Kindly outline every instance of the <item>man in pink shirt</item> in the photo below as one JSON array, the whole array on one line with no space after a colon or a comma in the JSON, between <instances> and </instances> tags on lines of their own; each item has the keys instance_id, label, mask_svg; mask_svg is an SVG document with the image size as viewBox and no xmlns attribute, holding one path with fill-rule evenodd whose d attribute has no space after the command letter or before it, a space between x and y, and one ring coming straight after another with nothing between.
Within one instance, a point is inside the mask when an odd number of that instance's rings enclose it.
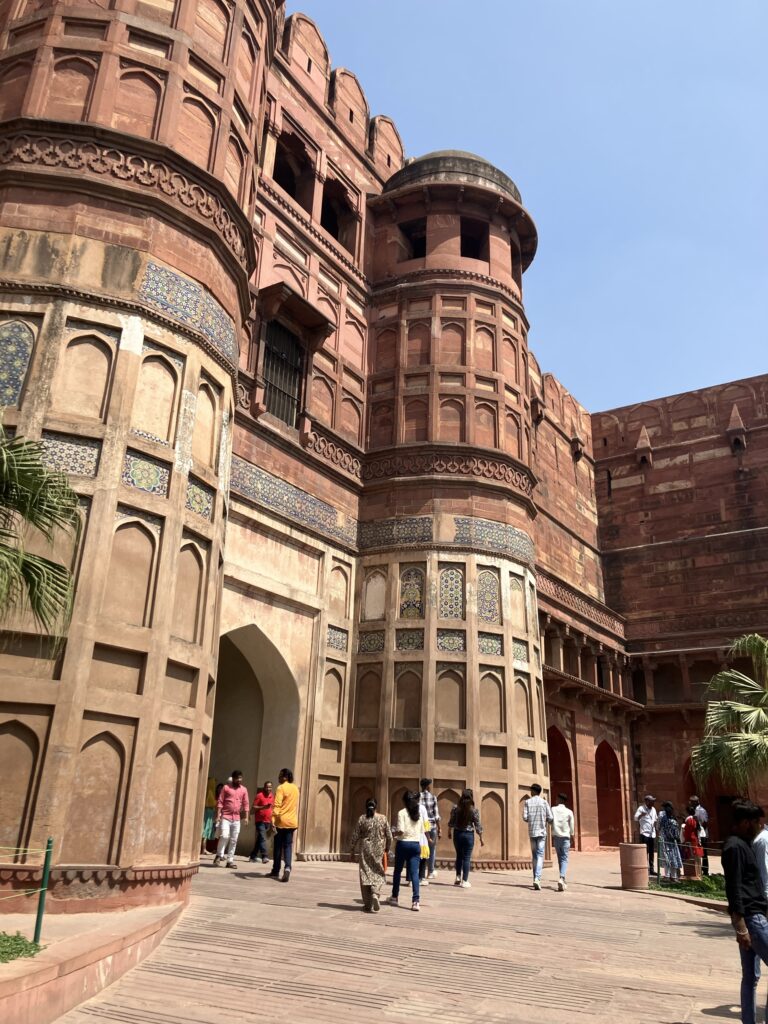
<instances>
[{"instance_id":1,"label":"man in pink shirt","mask_svg":"<svg viewBox=\"0 0 768 1024\"><path fill-rule=\"evenodd\" d=\"M235 851L242 821L247 819L249 808L249 799L247 789L242 783L242 771L232 771L231 784L227 783L222 787L217 800L216 823L220 830L217 853L214 859L214 867L226 859L226 868L235 868Z\"/></svg>"}]
</instances>

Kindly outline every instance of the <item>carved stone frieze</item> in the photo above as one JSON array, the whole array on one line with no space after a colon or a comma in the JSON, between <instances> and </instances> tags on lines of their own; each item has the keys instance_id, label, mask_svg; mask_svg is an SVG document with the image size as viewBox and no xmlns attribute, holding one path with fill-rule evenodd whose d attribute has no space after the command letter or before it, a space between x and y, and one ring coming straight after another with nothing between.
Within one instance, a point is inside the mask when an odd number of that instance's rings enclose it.
<instances>
[{"instance_id":1,"label":"carved stone frieze","mask_svg":"<svg viewBox=\"0 0 768 1024\"><path fill-rule=\"evenodd\" d=\"M361 478L362 468L361 459L335 438L318 430L314 425L307 438L306 448L340 469L359 479Z\"/></svg>"},{"instance_id":2,"label":"carved stone frieze","mask_svg":"<svg viewBox=\"0 0 768 1024\"><path fill-rule=\"evenodd\" d=\"M551 598L592 622L603 627L619 637L624 637L625 633L624 621L596 602L589 600L572 588L546 573L539 570L537 574L537 586L539 593Z\"/></svg>"},{"instance_id":3,"label":"carved stone frieze","mask_svg":"<svg viewBox=\"0 0 768 1024\"><path fill-rule=\"evenodd\" d=\"M472 477L502 483L518 491L527 498L532 498L535 480L524 468L502 458L458 452L429 451L425 452L404 452L373 458L367 461L363 471L363 479L367 481L392 477L431 474L441 474Z\"/></svg>"}]
</instances>

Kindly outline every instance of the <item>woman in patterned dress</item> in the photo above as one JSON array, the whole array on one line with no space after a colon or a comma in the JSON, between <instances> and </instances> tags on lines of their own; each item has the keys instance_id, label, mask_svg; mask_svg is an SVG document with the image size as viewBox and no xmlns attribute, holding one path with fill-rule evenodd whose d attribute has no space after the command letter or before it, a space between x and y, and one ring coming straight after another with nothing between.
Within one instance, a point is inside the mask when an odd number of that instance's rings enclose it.
<instances>
[{"instance_id":1,"label":"woman in patterned dress","mask_svg":"<svg viewBox=\"0 0 768 1024\"><path fill-rule=\"evenodd\" d=\"M376 913L380 910L379 894L385 879L384 857L389 851L393 838L390 826L385 816L376 813L377 803L373 797L366 801L365 812L358 820L350 844L352 853L359 856L359 877L364 911Z\"/></svg>"},{"instance_id":2,"label":"woman in patterned dress","mask_svg":"<svg viewBox=\"0 0 768 1024\"><path fill-rule=\"evenodd\" d=\"M671 802L666 801L663 805L662 812L658 819L659 853L660 867L665 870L667 881L679 882L682 862L679 844L680 840L680 829Z\"/></svg>"}]
</instances>

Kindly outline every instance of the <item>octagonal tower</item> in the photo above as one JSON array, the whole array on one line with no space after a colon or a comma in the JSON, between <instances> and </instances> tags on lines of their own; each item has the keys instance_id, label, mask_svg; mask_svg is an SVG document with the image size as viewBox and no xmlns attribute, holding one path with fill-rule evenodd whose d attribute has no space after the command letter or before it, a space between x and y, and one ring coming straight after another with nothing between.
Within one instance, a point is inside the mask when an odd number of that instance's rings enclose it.
<instances>
[{"instance_id":1,"label":"octagonal tower","mask_svg":"<svg viewBox=\"0 0 768 1024\"><path fill-rule=\"evenodd\" d=\"M468 153L446 150L410 161L388 181L382 195L370 200L371 341L368 386L368 456L361 508L361 567L357 605L359 635L349 763L350 806L358 808L367 789L395 814L403 788L416 785L422 769L435 780L434 790L445 813L465 786L472 788L486 827L485 861L519 864L531 855L520 825L519 800L534 780L547 787L546 729L537 618L532 531L535 478L530 467L531 410L522 275L536 251L536 231L513 181L486 161Z\"/></svg>"},{"instance_id":2,"label":"octagonal tower","mask_svg":"<svg viewBox=\"0 0 768 1024\"><path fill-rule=\"evenodd\" d=\"M267 70L274 51L281 9L277 0L125 0L82 7L50 0L12 0L0 6L0 397L6 426L29 438L42 438L51 464L67 472L82 499L84 528L78 551L63 552L79 578L74 614L62 657L53 659L29 622L19 622L20 639L2 650L3 692L0 707L0 769L4 790L0 846L42 848L49 834L55 841L50 910L179 899L196 864L213 705L234 384L251 308L249 282L255 263L252 226ZM1 887L29 889L39 876L40 854L5 851Z\"/></svg>"}]
</instances>

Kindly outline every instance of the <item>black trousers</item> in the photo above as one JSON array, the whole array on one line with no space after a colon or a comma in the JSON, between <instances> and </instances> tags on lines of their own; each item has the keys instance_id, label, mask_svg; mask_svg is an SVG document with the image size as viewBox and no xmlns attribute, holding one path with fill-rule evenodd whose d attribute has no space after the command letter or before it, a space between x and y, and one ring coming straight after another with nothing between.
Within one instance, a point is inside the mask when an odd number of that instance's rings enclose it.
<instances>
[{"instance_id":1,"label":"black trousers","mask_svg":"<svg viewBox=\"0 0 768 1024\"><path fill-rule=\"evenodd\" d=\"M640 838L642 843L646 844L649 866L649 873L651 874L655 873L654 861L655 845L655 838L641 835Z\"/></svg>"}]
</instances>

